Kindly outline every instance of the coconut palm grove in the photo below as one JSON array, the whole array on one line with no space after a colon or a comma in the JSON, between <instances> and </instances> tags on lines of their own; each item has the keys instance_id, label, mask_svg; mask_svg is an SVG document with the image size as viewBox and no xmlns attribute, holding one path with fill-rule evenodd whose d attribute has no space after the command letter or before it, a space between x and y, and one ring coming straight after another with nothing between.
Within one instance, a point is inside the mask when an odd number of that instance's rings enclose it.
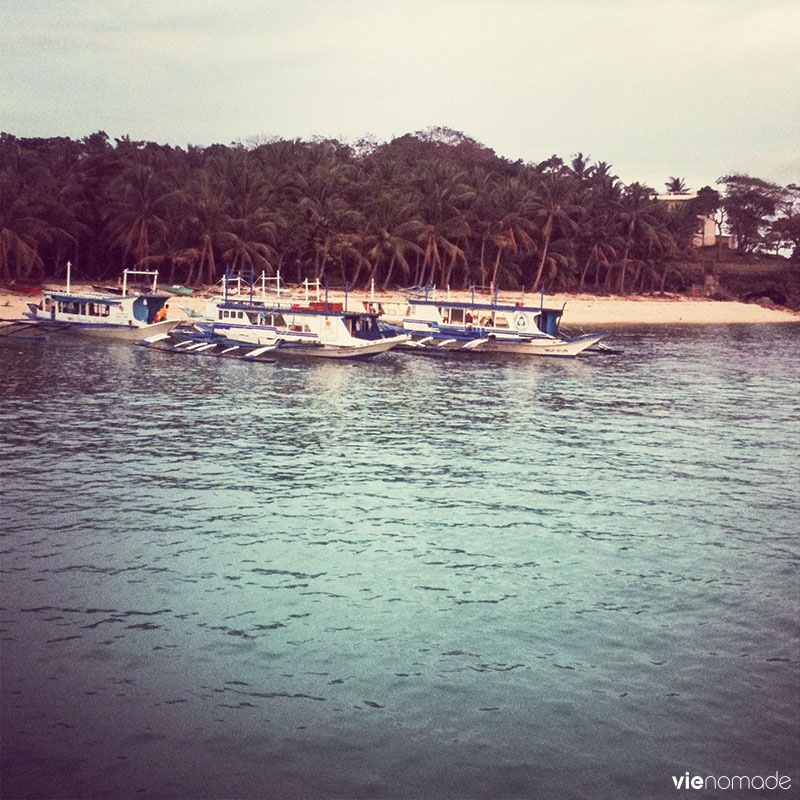
<instances>
[{"instance_id":1,"label":"coconut palm grove","mask_svg":"<svg viewBox=\"0 0 800 800\"><path fill-rule=\"evenodd\" d=\"M68 260L75 278L112 281L129 267L157 268L165 281L193 286L216 283L227 269L281 274L284 283L318 279L332 286L391 288L425 285L559 291L632 293L685 289L681 265L699 259L690 242L700 214L718 214L740 253L783 252L800 259L800 190L745 175L721 176L717 188L703 187L677 209L656 200L653 187L620 181L610 164L578 154L566 160L555 156L536 164L508 160L462 133L435 127L382 143L370 140L349 144L329 139L301 140L267 139L246 144L176 147L125 138L112 140L102 130L82 138L22 138L0 133L0 281L31 284L62 278ZM672 177L664 184L668 191L686 191L683 179Z\"/></svg>"}]
</instances>

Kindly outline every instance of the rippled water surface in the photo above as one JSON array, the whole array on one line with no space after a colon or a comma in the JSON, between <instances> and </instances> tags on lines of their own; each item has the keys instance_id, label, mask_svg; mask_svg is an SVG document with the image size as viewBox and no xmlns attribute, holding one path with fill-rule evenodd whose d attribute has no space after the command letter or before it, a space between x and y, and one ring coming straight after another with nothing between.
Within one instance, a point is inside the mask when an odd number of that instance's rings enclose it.
<instances>
[{"instance_id":1,"label":"rippled water surface","mask_svg":"<svg viewBox=\"0 0 800 800\"><path fill-rule=\"evenodd\" d=\"M361 363L249 363L175 356L124 344L66 339L43 343L2 339L2 744L4 797L391 798L674 797L671 775L785 774L798 786L798 579L799 325L770 326L619 330L613 340L625 354L567 360L386 355Z\"/></svg>"}]
</instances>

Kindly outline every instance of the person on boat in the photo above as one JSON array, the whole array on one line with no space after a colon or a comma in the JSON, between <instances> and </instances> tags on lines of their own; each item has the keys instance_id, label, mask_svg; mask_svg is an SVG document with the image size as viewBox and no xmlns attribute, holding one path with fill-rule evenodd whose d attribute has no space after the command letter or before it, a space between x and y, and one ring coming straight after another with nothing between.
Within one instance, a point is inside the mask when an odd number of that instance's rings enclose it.
<instances>
[{"instance_id":1,"label":"person on boat","mask_svg":"<svg viewBox=\"0 0 800 800\"><path fill-rule=\"evenodd\" d=\"M167 316L167 306L165 305L157 311L154 320L156 324L165 320Z\"/></svg>"}]
</instances>

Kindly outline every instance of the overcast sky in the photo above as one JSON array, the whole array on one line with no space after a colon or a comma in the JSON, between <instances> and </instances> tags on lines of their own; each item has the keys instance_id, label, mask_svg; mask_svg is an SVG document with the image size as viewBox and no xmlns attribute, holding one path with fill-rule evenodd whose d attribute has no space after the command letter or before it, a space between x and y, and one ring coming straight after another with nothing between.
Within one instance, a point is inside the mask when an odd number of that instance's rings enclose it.
<instances>
[{"instance_id":1,"label":"overcast sky","mask_svg":"<svg viewBox=\"0 0 800 800\"><path fill-rule=\"evenodd\" d=\"M796 0L662 0L655 2L612 0L95 0L0 0L0 129L20 137L85 136L95 131L179 146L248 141L254 137L307 138L324 135L352 142L367 136L383 141L432 126L446 126L463 132L508 158L536 162L555 154L567 159L577 152L611 163L623 182L642 181L661 191L669 176L683 177L694 190L734 170L782 183L800 182L800 2Z\"/></svg>"}]
</instances>

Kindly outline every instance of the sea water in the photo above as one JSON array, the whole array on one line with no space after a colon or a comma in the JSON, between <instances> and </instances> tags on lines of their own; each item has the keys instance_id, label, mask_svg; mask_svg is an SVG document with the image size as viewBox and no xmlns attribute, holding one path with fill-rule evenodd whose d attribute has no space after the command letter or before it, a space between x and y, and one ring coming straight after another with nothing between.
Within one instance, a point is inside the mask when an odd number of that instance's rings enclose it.
<instances>
[{"instance_id":1,"label":"sea water","mask_svg":"<svg viewBox=\"0 0 800 800\"><path fill-rule=\"evenodd\" d=\"M610 342L624 353L557 360L479 355L433 358L392 352L361 363L294 361L257 364L154 352L133 345L68 338L0 341L2 420L2 797L43 798L672 798L682 776L789 776L794 797L800 788L798 677L798 454L800 450L800 325L617 329Z\"/></svg>"}]
</instances>

